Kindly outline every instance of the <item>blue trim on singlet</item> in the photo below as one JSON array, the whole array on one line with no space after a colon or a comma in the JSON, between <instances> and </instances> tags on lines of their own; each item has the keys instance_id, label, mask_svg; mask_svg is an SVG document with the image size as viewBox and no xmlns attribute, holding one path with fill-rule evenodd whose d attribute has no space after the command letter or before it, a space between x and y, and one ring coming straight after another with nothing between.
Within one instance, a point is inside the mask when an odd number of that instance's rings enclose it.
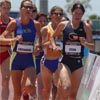
<instances>
[{"instance_id":1,"label":"blue trim on singlet","mask_svg":"<svg viewBox=\"0 0 100 100\"><path fill-rule=\"evenodd\" d=\"M16 50L18 42L16 42L14 49L12 53L12 56L15 52L17 54L15 55L11 64L11 69L14 70L23 70L30 67L34 67L35 65L34 66L33 54L31 53L24 53L26 54L22 53L17 53ZM29 23L30 24L24 25L22 24L19 19L16 19L17 27L16 25L15 35L14 33L15 37L18 35L22 35L23 39L23 42L30 42L34 44L35 39L36 35L36 31L33 20L31 19Z\"/></svg>"},{"instance_id":2,"label":"blue trim on singlet","mask_svg":"<svg viewBox=\"0 0 100 100\"><path fill-rule=\"evenodd\" d=\"M24 43L25 42L32 42L34 45L34 43L36 36L36 31L33 20L31 19L29 23L30 24L24 25L22 24L18 18L17 17L16 22L17 24L16 29L14 34L16 38L17 35L22 35ZM14 49L15 52L16 50L16 49L18 42L16 42Z\"/></svg>"}]
</instances>

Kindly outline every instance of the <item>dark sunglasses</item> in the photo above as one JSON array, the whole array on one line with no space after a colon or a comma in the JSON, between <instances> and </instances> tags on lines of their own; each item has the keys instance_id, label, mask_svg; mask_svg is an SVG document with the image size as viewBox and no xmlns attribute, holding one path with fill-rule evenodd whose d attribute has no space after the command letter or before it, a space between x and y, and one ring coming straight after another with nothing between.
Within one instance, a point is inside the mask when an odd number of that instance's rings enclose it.
<instances>
[{"instance_id":1,"label":"dark sunglasses","mask_svg":"<svg viewBox=\"0 0 100 100\"><path fill-rule=\"evenodd\" d=\"M27 9L30 8L28 9L33 9L33 7L31 6L26 6L24 5L21 7L25 7L23 8Z\"/></svg>"},{"instance_id":2,"label":"dark sunglasses","mask_svg":"<svg viewBox=\"0 0 100 100\"><path fill-rule=\"evenodd\" d=\"M63 16L63 13L58 13L54 12L56 13L51 13L57 16Z\"/></svg>"}]
</instances>

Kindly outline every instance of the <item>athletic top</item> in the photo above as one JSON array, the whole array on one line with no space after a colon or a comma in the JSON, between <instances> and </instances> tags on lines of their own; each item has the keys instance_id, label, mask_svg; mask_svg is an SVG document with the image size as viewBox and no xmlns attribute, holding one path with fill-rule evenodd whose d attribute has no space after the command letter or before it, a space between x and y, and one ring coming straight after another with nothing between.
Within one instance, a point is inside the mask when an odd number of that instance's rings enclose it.
<instances>
[{"instance_id":1,"label":"athletic top","mask_svg":"<svg viewBox=\"0 0 100 100\"><path fill-rule=\"evenodd\" d=\"M50 56L57 57L61 56L62 52L60 51L53 51L52 46L50 44L48 48L47 46L44 50L44 54ZM51 35L54 33L53 27L52 29L51 24L50 22L47 26L48 28L48 32L47 41L51 41L50 40ZM59 45L59 42L55 41L57 42L55 43Z\"/></svg>"},{"instance_id":2,"label":"athletic top","mask_svg":"<svg viewBox=\"0 0 100 100\"><path fill-rule=\"evenodd\" d=\"M79 39L79 37L85 37L86 39L86 34L83 26L83 22L80 22L80 24L78 28L77 29L73 29L71 23L72 22L69 22L63 31L63 55L65 55L72 58L82 58L83 56L84 46L81 45ZM78 36L78 39L77 40L73 40L73 36Z\"/></svg>"},{"instance_id":3,"label":"athletic top","mask_svg":"<svg viewBox=\"0 0 100 100\"><path fill-rule=\"evenodd\" d=\"M23 39L22 43L19 43L18 41L15 43L13 51L24 53L33 53L33 49L34 43L36 36L36 30L34 24L34 22L31 18L29 24L25 25L22 24L18 18L16 20L17 25L16 28L14 35L15 38L17 35L21 35Z\"/></svg>"},{"instance_id":4,"label":"athletic top","mask_svg":"<svg viewBox=\"0 0 100 100\"><path fill-rule=\"evenodd\" d=\"M0 35L4 32L8 24L11 20L11 17L9 17L9 19L8 23L4 23L1 18L0 16ZM2 45L4 44L0 45L0 47L10 47L10 45Z\"/></svg>"}]
</instances>

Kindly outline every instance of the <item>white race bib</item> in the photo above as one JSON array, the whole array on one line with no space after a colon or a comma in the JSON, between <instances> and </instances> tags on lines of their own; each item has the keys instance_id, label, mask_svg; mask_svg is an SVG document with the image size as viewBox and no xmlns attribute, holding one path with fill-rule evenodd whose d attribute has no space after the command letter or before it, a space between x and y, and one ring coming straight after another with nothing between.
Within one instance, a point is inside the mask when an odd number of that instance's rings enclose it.
<instances>
[{"instance_id":1,"label":"white race bib","mask_svg":"<svg viewBox=\"0 0 100 100\"><path fill-rule=\"evenodd\" d=\"M79 45L65 45L65 52L68 53L80 53L81 51L81 46Z\"/></svg>"},{"instance_id":2,"label":"white race bib","mask_svg":"<svg viewBox=\"0 0 100 100\"><path fill-rule=\"evenodd\" d=\"M33 45L20 44L18 44L17 47L17 52L26 53L33 53Z\"/></svg>"},{"instance_id":3,"label":"white race bib","mask_svg":"<svg viewBox=\"0 0 100 100\"><path fill-rule=\"evenodd\" d=\"M63 47L63 46L62 42L56 41L56 45L62 49Z\"/></svg>"}]
</instances>

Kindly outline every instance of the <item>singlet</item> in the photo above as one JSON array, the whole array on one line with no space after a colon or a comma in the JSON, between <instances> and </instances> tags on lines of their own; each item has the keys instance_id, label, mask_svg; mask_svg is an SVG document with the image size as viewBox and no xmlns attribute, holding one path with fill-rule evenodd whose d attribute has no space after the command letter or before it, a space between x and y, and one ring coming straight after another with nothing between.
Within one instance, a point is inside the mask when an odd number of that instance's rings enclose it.
<instances>
[{"instance_id":1,"label":"singlet","mask_svg":"<svg viewBox=\"0 0 100 100\"><path fill-rule=\"evenodd\" d=\"M33 51L33 47L36 36L36 31L33 20L31 18L29 24L25 25L22 24L18 18L16 20L17 25L16 28L14 35L15 38L17 35L21 35L23 37L23 41L24 42L20 43L18 41L15 43L13 51L18 52L23 52L24 54L24 52L28 53L32 53Z\"/></svg>"},{"instance_id":2,"label":"singlet","mask_svg":"<svg viewBox=\"0 0 100 100\"><path fill-rule=\"evenodd\" d=\"M84 53L84 46L81 45L79 39L79 37L85 37L86 39L86 34L83 26L83 22L80 22L80 24L78 28L77 29L73 29L71 23L72 22L69 22L63 31L63 55L65 55L72 58L82 58ZM78 36L78 39L76 40L72 40L74 34L74 36Z\"/></svg>"},{"instance_id":3,"label":"singlet","mask_svg":"<svg viewBox=\"0 0 100 100\"><path fill-rule=\"evenodd\" d=\"M53 51L52 47L53 46L49 45L50 46L44 49L44 54L50 56L57 57L61 56L62 52L58 51ZM54 32L53 28L51 27L51 23L50 23L47 25L48 31L47 41L50 41L50 38L51 36ZM58 44L60 43L55 42Z\"/></svg>"},{"instance_id":4,"label":"singlet","mask_svg":"<svg viewBox=\"0 0 100 100\"><path fill-rule=\"evenodd\" d=\"M9 18L9 22L5 24L6 23L3 23L2 19L1 21L1 16L0 18L0 35L4 32L8 24L11 20L10 16ZM10 47L10 45L2 45L4 44L0 45L0 46L5 47Z\"/></svg>"}]
</instances>

